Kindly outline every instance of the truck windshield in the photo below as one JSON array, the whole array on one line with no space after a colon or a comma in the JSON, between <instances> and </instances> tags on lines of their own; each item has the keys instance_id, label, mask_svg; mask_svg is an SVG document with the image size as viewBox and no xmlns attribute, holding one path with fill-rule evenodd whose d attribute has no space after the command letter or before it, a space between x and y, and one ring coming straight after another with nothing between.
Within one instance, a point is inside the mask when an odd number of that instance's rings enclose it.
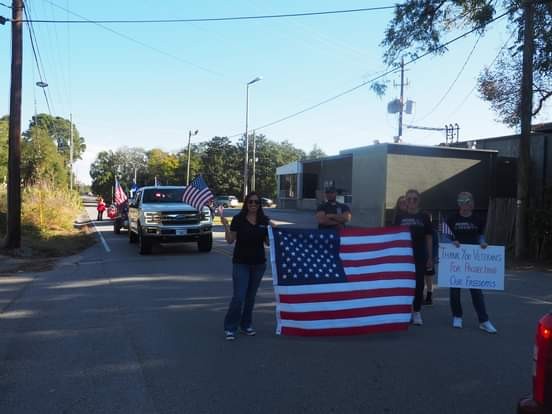
<instances>
[{"instance_id":1,"label":"truck windshield","mask_svg":"<svg viewBox=\"0 0 552 414\"><path fill-rule=\"evenodd\" d=\"M182 199L184 191L184 189L145 189L143 197L143 203L183 203Z\"/></svg>"}]
</instances>

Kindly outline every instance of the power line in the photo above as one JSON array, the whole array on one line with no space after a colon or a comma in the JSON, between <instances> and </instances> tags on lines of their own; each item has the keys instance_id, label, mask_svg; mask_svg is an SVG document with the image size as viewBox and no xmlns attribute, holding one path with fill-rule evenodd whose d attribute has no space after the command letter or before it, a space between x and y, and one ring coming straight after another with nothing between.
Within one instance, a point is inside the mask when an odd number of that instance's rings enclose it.
<instances>
[{"instance_id":1,"label":"power line","mask_svg":"<svg viewBox=\"0 0 552 414\"><path fill-rule=\"evenodd\" d=\"M455 109L450 113L449 118L458 112L459 109L465 104L468 99L473 93L477 87L478 86L478 82L476 82L472 89L469 92ZM503 45L499 50L494 58L489 65L489 68L493 66L498 59L503 50L505 49L510 41L514 36L516 31L512 31L512 32L506 41Z\"/></svg>"},{"instance_id":2,"label":"power line","mask_svg":"<svg viewBox=\"0 0 552 414\"><path fill-rule=\"evenodd\" d=\"M394 68L383 73L369 80L363 82L349 89L306 108L271 122L251 129L254 130L258 130L266 128L290 119L328 103L352 92L376 81L386 76L400 71L400 68ZM512 9L508 9L507 11L499 15L484 25L480 25L446 42L441 45L414 58L404 63L405 67L427 56L432 54L441 49L445 48L451 44L506 16L511 13ZM239 137L243 133L238 133L227 137L230 138Z\"/></svg>"},{"instance_id":3,"label":"power line","mask_svg":"<svg viewBox=\"0 0 552 414\"><path fill-rule=\"evenodd\" d=\"M4 3L0 2L0 6L3 6L7 8L12 9L12 7Z\"/></svg>"},{"instance_id":4,"label":"power line","mask_svg":"<svg viewBox=\"0 0 552 414\"><path fill-rule=\"evenodd\" d=\"M141 46L186 64L194 67L197 69L219 76L223 76L223 74L217 71L204 67L193 62L179 57L156 47L150 45L146 43L120 32L102 24L89 19L72 11L67 8L58 5L48 0L43 0L47 3L70 14L86 20L88 22L96 25L116 35ZM61 22L67 23L70 21L56 21Z\"/></svg>"},{"instance_id":5,"label":"power line","mask_svg":"<svg viewBox=\"0 0 552 414\"><path fill-rule=\"evenodd\" d=\"M470 60L482 37L483 36L479 35L476 40L464 63L459 71L457 75L446 91L441 98L427 114L417 121L421 122L426 119L435 112L447 97L459 79L461 75L465 69Z\"/></svg>"},{"instance_id":6,"label":"power line","mask_svg":"<svg viewBox=\"0 0 552 414\"><path fill-rule=\"evenodd\" d=\"M47 83L44 75L43 77L43 67L41 71L41 66L39 57L38 46L34 37L32 27L30 23L27 23L30 40L34 58L37 68L39 76L41 82ZM52 113L50 103L45 88L41 88L44 94L44 95L50 116ZM24 6L24 13L28 20L29 16L26 8Z\"/></svg>"},{"instance_id":7,"label":"power line","mask_svg":"<svg viewBox=\"0 0 552 414\"><path fill-rule=\"evenodd\" d=\"M397 6L382 6L376 7L350 9L296 13L289 13L266 15L233 16L221 17L190 18L170 19L142 19L100 20L91 20L87 19L81 20L50 20L42 19L32 20L36 23L57 23L80 24L100 23L135 24L160 23L176 23L199 22L233 21L240 20L254 20L267 19L288 18L314 16L342 14L350 14L355 13L393 9Z\"/></svg>"}]
</instances>

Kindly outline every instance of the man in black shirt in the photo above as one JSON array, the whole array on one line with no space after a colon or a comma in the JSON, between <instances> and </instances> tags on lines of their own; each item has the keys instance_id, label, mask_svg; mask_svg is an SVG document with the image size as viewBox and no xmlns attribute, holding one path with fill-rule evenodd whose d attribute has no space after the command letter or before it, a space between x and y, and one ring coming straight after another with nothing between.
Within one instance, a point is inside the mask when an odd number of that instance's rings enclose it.
<instances>
[{"instance_id":1,"label":"man in black shirt","mask_svg":"<svg viewBox=\"0 0 552 414\"><path fill-rule=\"evenodd\" d=\"M335 187L331 186L325 189L326 202L319 205L316 212L316 216L319 229L339 229L344 227L346 223L351 220L351 210L347 205L336 201L336 197L337 193Z\"/></svg>"}]
</instances>

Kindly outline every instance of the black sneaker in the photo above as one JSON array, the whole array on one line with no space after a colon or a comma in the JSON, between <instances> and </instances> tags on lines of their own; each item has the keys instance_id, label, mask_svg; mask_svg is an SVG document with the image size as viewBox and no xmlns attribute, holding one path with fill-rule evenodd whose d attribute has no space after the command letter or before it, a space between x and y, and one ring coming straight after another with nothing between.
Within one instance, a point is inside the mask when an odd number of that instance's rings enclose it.
<instances>
[{"instance_id":1,"label":"black sneaker","mask_svg":"<svg viewBox=\"0 0 552 414\"><path fill-rule=\"evenodd\" d=\"M432 292L427 292L426 297L424 304L427 305L433 305L432 296Z\"/></svg>"},{"instance_id":2,"label":"black sneaker","mask_svg":"<svg viewBox=\"0 0 552 414\"><path fill-rule=\"evenodd\" d=\"M249 328L242 328L240 329L241 333L242 333L248 336L254 336L256 335L256 331L251 327L247 327Z\"/></svg>"},{"instance_id":3,"label":"black sneaker","mask_svg":"<svg viewBox=\"0 0 552 414\"><path fill-rule=\"evenodd\" d=\"M225 339L231 341L236 339L236 337L235 332L231 331L224 331L225 335Z\"/></svg>"}]
</instances>

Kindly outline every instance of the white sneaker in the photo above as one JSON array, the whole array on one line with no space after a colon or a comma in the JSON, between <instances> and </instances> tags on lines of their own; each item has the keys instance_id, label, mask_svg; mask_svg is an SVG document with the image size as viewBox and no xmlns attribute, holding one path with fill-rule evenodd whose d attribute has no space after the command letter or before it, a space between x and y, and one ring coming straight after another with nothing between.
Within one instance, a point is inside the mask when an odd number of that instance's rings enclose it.
<instances>
[{"instance_id":1,"label":"white sneaker","mask_svg":"<svg viewBox=\"0 0 552 414\"><path fill-rule=\"evenodd\" d=\"M487 322L484 322L479 325L480 329L488 333L492 334L496 334L497 332L497 330L490 321L485 321Z\"/></svg>"},{"instance_id":2,"label":"white sneaker","mask_svg":"<svg viewBox=\"0 0 552 414\"><path fill-rule=\"evenodd\" d=\"M460 317L453 317L453 321L452 325L454 329L455 328L459 329L463 328L463 319Z\"/></svg>"},{"instance_id":3,"label":"white sneaker","mask_svg":"<svg viewBox=\"0 0 552 414\"><path fill-rule=\"evenodd\" d=\"M419 326L423 325L423 320L420 312L413 312L412 315L412 323L415 325Z\"/></svg>"}]
</instances>

